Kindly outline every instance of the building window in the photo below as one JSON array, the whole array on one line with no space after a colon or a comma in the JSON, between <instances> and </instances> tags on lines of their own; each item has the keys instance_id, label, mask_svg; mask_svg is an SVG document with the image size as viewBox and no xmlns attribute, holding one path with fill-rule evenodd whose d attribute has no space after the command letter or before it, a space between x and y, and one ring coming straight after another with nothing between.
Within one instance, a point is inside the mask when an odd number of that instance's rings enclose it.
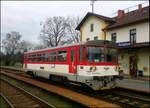
<instances>
[{"instance_id":1,"label":"building window","mask_svg":"<svg viewBox=\"0 0 150 108\"><path fill-rule=\"evenodd\" d=\"M90 39L91 38L87 38L86 41L89 41Z\"/></svg>"},{"instance_id":2,"label":"building window","mask_svg":"<svg viewBox=\"0 0 150 108\"><path fill-rule=\"evenodd\" d=\"M136 29L131 29L130 32L130 42L132 43L136 43Z\"/></svg>"},{"instance_id":3,"label":"building window","mask_svg":"<svg viewBox=\"0 0 150 108\"><path fill-rule=\"evenodd\" d=\"M91 24L90 27L90 31L93 32L94 30L94 24Z\"/></svg>"},{"instance_id":4,"label":"building window","mask_svg":"<svg viewBox=\"0 0 150 108\"><path fill-rule=\"evenodd\" d=\"M112 42L116 42L116 38L117 34L116 33L112 33L111 36L111 40Z\"/></svg>"},{"instance_id":5,"label":"building window","mask_svg":"<svg viewBox=\"0 0 150 108\"><path fill-rule=\"evenodd\" d=\"M98 40L98 37L96 36L95 35L94 40Z\"/></svg>"}]
</instances>

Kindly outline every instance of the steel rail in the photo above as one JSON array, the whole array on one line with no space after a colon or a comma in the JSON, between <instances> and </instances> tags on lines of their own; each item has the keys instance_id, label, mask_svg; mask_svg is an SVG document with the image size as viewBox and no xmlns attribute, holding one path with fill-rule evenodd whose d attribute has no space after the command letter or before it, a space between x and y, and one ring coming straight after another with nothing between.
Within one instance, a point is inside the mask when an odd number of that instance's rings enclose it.
<instances>
[{"instance_id":1,"label":"steel rail","mask_svg":"<svg viewBox=\"0 0 150 108\"><path fill-rule=\"evenodd\" d=\"M6 102L10 108L14 108L13 104L9 101L3 93L0 93L1 96Z\"/></svg>"},{"instance_id":2,"label":"steel rail","mask_svg":"<svg viewBox=\"0 0 150 108\"><path fill-rule=\"evenodd\" d=\"M116 103L120 104L124 106L134 107L138 107L139 105L143 106L141 105L147 105L143 107L145 107L145 108L150 106L149 101L150 103L150 100L144 98L140 98L133 96L130 95L132 94L127 94L129 95L125 94L127 95L120 93L115 93L110 91L109 93L107 92L106 91L102 97L104 97L104 98Z\"/></svg>"},{"instance_id":3,"label":"steel rail","mask_svg":"<svg viewBox=\"0 0 150 108\"><path fill-rule=\"evenodd\" d=\"M111 93L118 95L127 97L139 100L141 101L150 102L150 99L146 98L142 98L138 96L134 96L130 93L127 94L126 92L126 94L124 93L119 92L115 91L115 92L112 91Z\"/></svg>"}]
</instances>

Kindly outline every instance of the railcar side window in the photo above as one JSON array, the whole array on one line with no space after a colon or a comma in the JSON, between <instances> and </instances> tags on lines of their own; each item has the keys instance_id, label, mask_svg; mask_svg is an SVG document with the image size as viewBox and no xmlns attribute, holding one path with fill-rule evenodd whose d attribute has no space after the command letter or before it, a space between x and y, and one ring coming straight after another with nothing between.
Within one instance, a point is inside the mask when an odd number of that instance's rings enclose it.
<instances>
[{"instance_id":1,"label":"railcar side window","mask_svg":"<svg viewBox=\"0 0 150 108\"><path fill-rule=\"evenodd\" d=\"M34 54L32 58L33 63L34 62L37 62L38 60L38 54Z\"/></svg>"},{"instance_id":2,"label":"railcar side window","mask_svg":"<svg viewBox=\"0 0 150 108\"><path fill-rule=\"evenodd\" d=\"M56 52L50 52L50 62L56 62Z\"/></svg>"},{"instance_id":3,"label":"railcar side window","mask_svg":"<svg viewBox=\"0 0 150 108\"><path fill-rule=\"evenodd\" d=\"M43 61L46 62L48 61L48 54L44 54L43 57Z\"/></svg>"},{"instance_id":4,"label":"railcar side window","mask_svg":"<svg viewBox=\"0 0 150 108\"><path fill-rule=\"evenodd\" d=\"M45 54L40 54L40 57L39 58L41 62L45 62L44 61Z\"/></svg>"},{"instance_id":5,"label":"railcar side window","mask_svg":"<svg viewBox=\"0 0 150 108\"><path fill-rule=\"evenodd\" d=\"M58 51L58 60L59 62L63 62L67 61L67 51Z\"/></svg>"},{"instance_id":6,"label":"railcar side window","mask_svg":"<svg viewBox=\"0 0 150 108\"><path fill-rule=\"evenodd\" d=\"M34 62L38 61L37 60L37 55L35 54L34 53L31 57L31 61Z\"/></svg>"},{"instance_id":7,"label":"railcar side window","mask_svg":"<svg viewBox=\"0 0 150 108\"><path fill-rule=\"evenodd\" d=\"M33 55L30 55L30 60L32 63L33 59Z\"/></svg>"},{"instance_id":8,"label":"railcar side window","mask_svg":"<svg viewBox=\"0 0 150 108\"><path fill-rule=\"evenodd\" d=\"M48 54L44 53L40 53L38 54L30 54L28 57L28 61L33 62L47 62L48 60Z\"/></svg>"},{"instance_id":9,"label":"railcar side window","mask_svg":"<svg viewBox=\"0 0 150 108\"><path fill-rule=\"evenodd\" d=\"M30 61L30 57L32 56L28 55L28 61Z\"/></svg>"},{"instance_id":10,"label":"railcar side window","mask_svg":"<svg viewBox=\"0 0 150 108\"><path fill-rule=\"evenodd\" d=\"M35 60L39 62L42 61L41 54L36 54L36 59Z\"/></svg>"},{"instance_id":11,"label":"railcar side window","mask_svg":"<svg viewBox=\"0 0 150 108\"><path fill-rule=\"evenodd\" d=\"M34 56L36 55L30 54L29 57L29 61L31 62L35 61Z\"/></svg>"}]
</instances>

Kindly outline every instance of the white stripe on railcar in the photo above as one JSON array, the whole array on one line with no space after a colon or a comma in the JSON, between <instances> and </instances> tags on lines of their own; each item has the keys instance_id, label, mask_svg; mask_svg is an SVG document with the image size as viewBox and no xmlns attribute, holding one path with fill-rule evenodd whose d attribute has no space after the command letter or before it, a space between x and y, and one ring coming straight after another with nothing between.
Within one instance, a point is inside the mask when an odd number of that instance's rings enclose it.
<instances>
[{"instance_id":1,"label":"white stripe on railcar","mask_svg":"<svg viewBox=\"0 0 150 108\"><path fill-rule=\"evenodd\" d=\"M107 76L118 75L119 74L117 70L115 70L116 68L116 66L94 66L97 68L95 69L97 70L93 71L94 70L90 71L90 67L93 67L91 66L87 66L79 65L78 68L78 75L83 76ZM82 67L83 67L83 69L79 68Z\"/></svg>"},{"instance_id":2,"label":"white stripe on railcar","mask_svg":"<svg viewBox=\"0 0 150 108\"><path fill-rule=\"evenodd\" d=\"M41 70L54 72L59 73L69 73L69 65L63 64L27 64L27 69L37 70ZM43 69L39 68L42 67L43 67Z\"/></svg>"}]
</instances>

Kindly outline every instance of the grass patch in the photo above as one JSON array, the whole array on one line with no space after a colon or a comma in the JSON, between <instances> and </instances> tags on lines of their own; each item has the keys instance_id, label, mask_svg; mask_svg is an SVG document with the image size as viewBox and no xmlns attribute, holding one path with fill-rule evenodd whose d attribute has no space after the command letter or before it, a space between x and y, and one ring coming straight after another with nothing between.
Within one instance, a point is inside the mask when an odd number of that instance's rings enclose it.
<instances>
[{"instance_id":1,"label":"grass patch","mask_svg":"<svg viewBox=\"0 0 150 108\"><path fill-rule=\"evenodd\" d=\"M19 70L22 69L22 66L17 67L19 66L0 66L1 67L10 69L17 70L15 69Z\"/></svg>"}]
</instances>

